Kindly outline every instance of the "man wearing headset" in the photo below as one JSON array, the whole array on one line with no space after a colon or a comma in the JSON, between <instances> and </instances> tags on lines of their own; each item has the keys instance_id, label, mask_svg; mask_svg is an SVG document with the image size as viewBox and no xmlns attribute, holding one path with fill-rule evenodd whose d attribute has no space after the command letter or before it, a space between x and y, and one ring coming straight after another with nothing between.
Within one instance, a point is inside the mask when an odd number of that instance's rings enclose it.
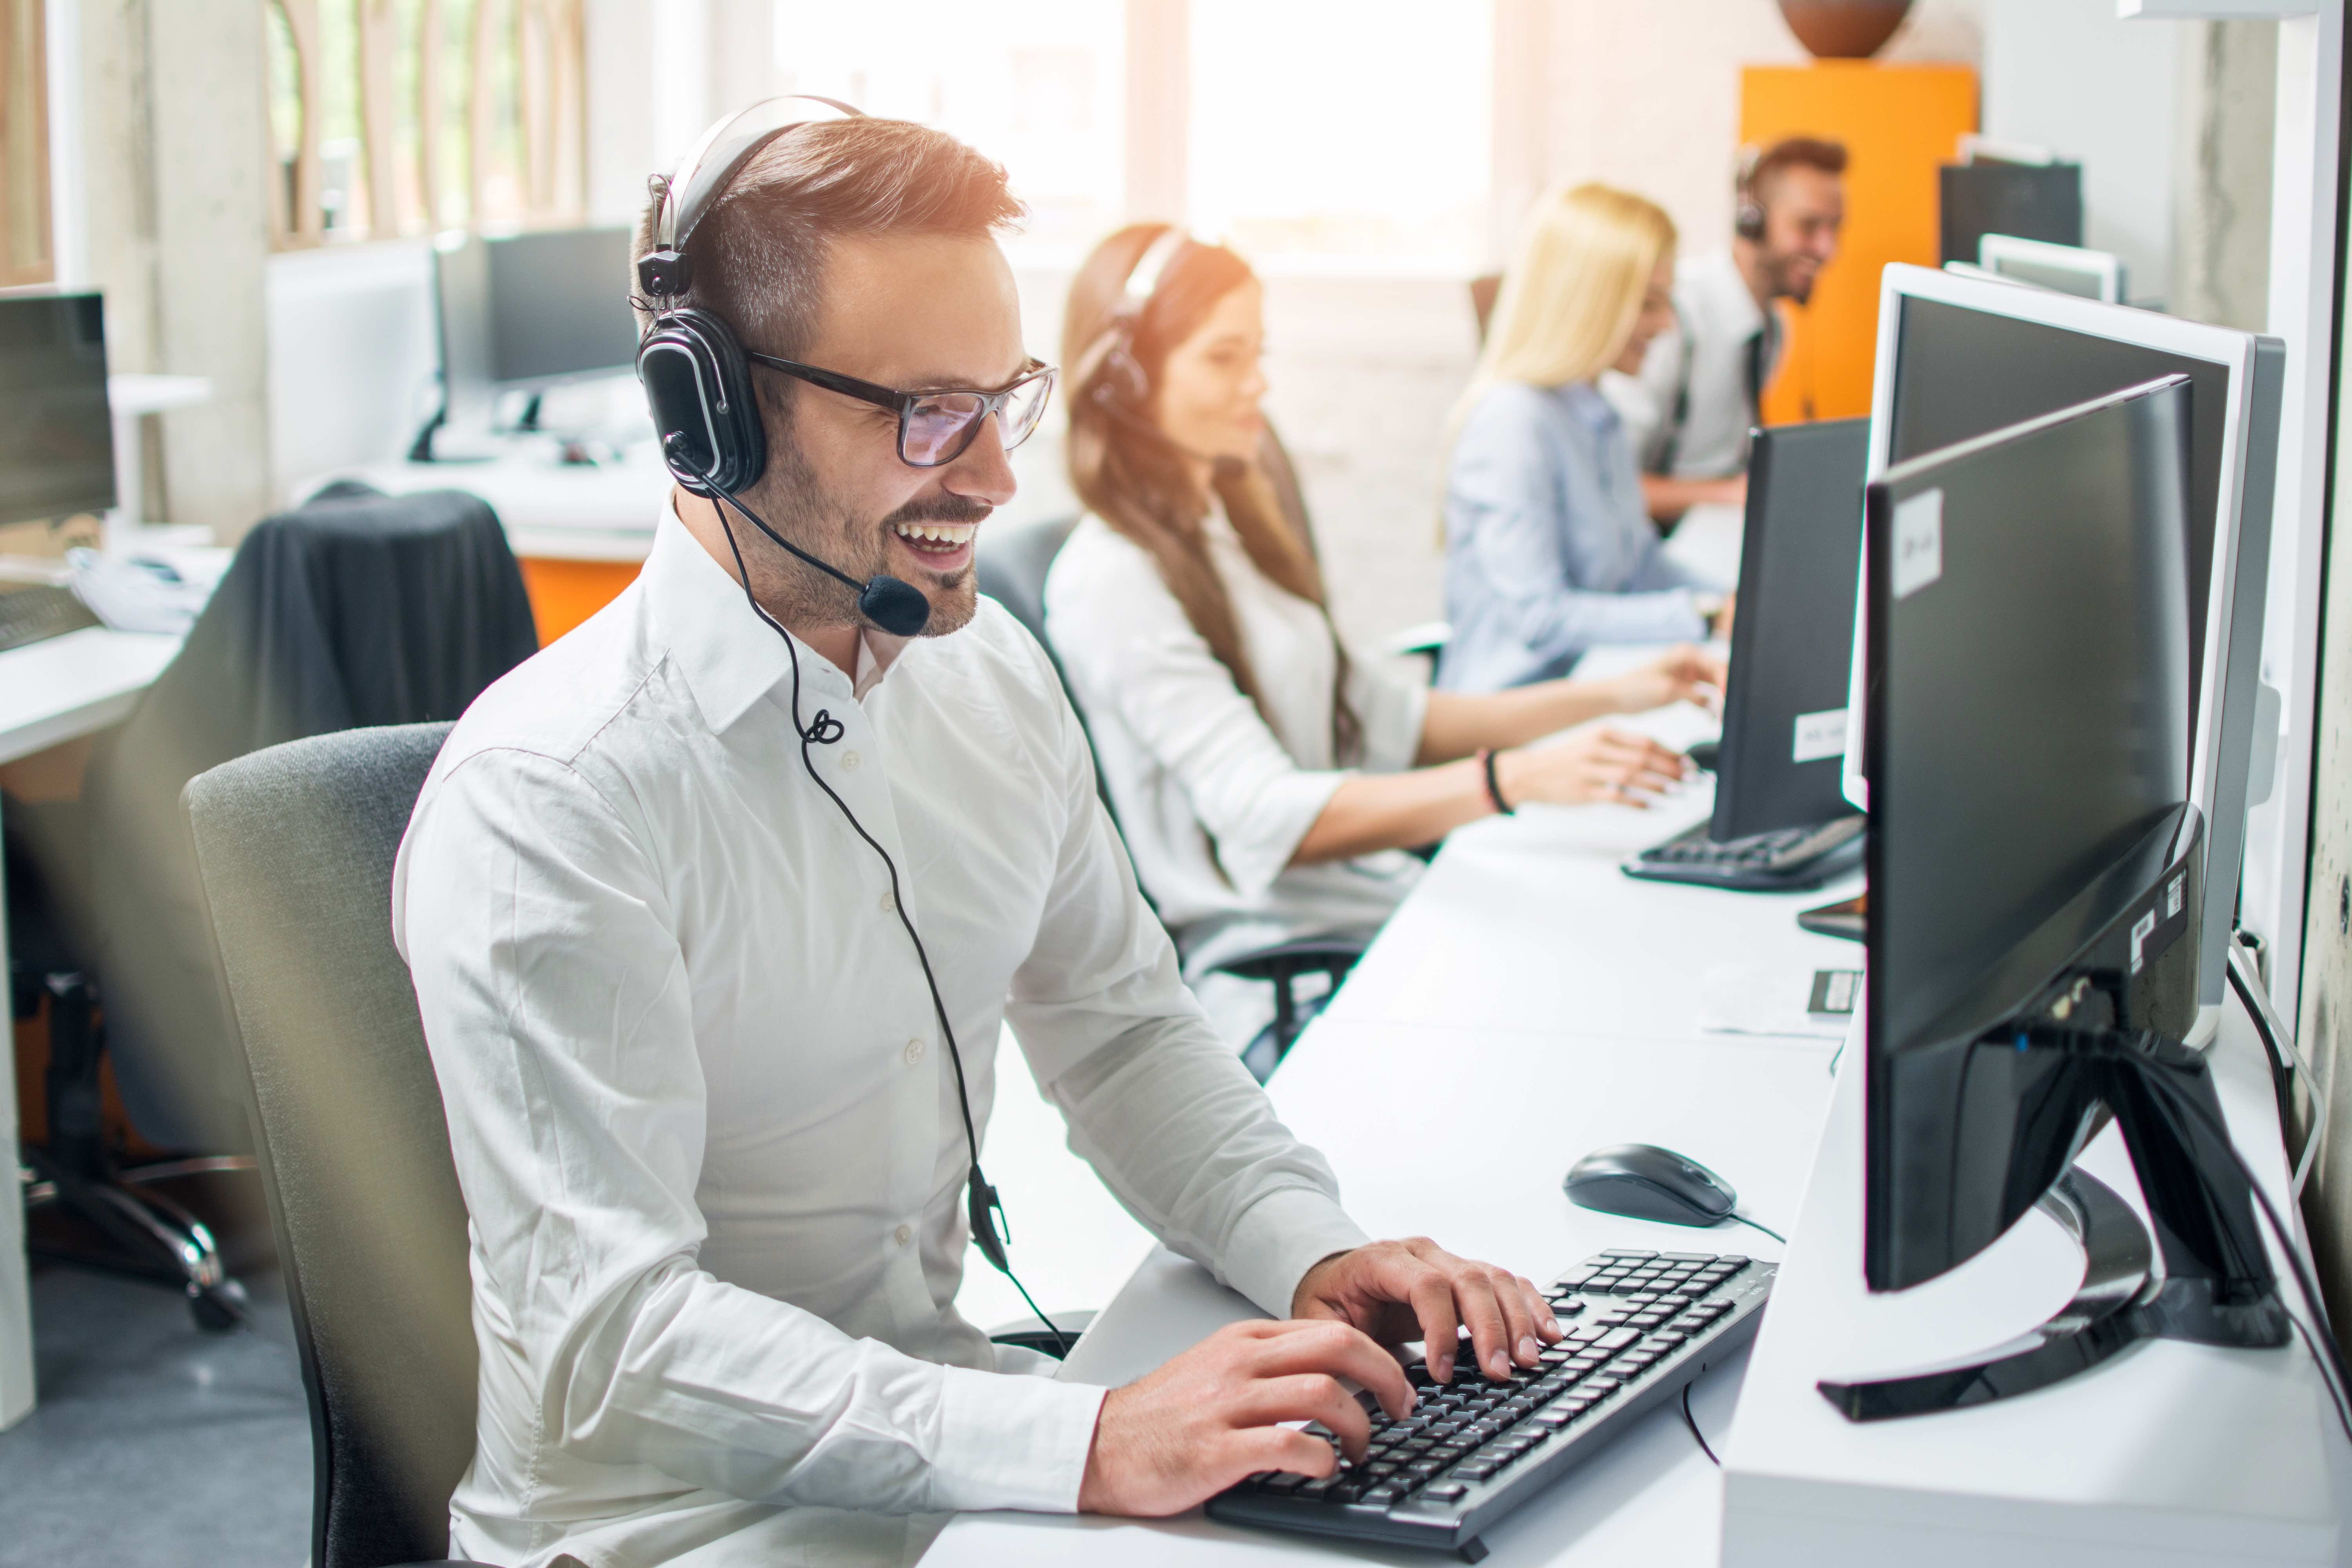
<instances>
[{"instance_id":1,"label":"man wearing headset","mask_svg":"<svg viewBox=\"0 0 2352 1568\"><path fill-rule=\"evenodd\" d=\"M1848 154L1841 143L1796 136L1745 158L1736 184L1735 234L1729 249L1685 258L1677 268L1675 331L1654 339L1637 375L1606 373L1600 384L1628 426L1641 468L1649 511L1663 523L1674 522L1695 504L1743 502L1750 430L1760 422L1759 395L1780 361L1784 333L1774 305L1780 299L1806 304L1822 270L1836 255L1844 211L1843 178Z\"/></svg>"},{"instance_id":2,"label":"man wearing headset","mask_svg":"<svg viewBox=\"0 0 2352 1568\"><path fill-rule=\"evenodd\" d=\"M1420 1241L1370 1242L1340 1209L1328 1164L1291 1135L1194 1004L1096 796L1085 742L1042 650L972 586L973 534L1015 489L1005 452L1033 428L1052 375L1024 354L1014 286L993 234L1017 213L1000 169L946 135L905 122L829 116L801 100L758 106L705 137L646 225L635 286L650 327L640 363L677 485L641 579L602 613L495 685L461 720L422 792L394 875L394 927L413 973L469 1213L481 1392L476 1458L452 1500L452 1552L509 1565L912 1562L950 1509L1175 1513L1263 1469L1332 1470L1329 1446L1283 1421L1318 1420L1360 1454L1368 1424L1337 1379L1352 1378L1401 1415L1413 1396L1386 1343L1425 1337L1435 1373L1530 1363L1561 1331L1529 1282ZM1004 1019L1080 1151L1152 1231L1280 1319L1228 1329L1131 1385L1108 1391L1034 1376L1044 1358L993 1345L953 1310L967 1238L1001 1258L979 1156Z\"/></svg>"}]
</instances>

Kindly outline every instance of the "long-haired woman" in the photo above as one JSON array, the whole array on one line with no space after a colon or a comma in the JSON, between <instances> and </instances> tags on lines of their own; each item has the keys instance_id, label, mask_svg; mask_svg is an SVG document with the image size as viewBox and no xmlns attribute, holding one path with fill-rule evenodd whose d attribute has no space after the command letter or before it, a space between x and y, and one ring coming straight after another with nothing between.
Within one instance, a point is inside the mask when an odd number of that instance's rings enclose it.
<instances>
[{"instance_id":1,"label":"long-haired woman","mask_svg":"<svg viewBox=\"0 0 2352 1568\"><path fill-rule=\"evenodd\" d=\"M1209 972L1241 954L1306 935L1370 937L1422 869L1406 847L1431 844L1466 822L1529 803L1643 802L1685 777L1686 760L1646 739L1596 726L1545 748L1527 743L1607 714L1642 710L1719 687L1720 664L1687 647L1611 681L1553 682L1486 697L1430 692L1350 654L1335 633L1312 541L1286 513L1264 456L1275 449L1262 413L1262 288L1240 256L1160 226L1141 224L1105 239L1076 276L1066 315L1064 363L1071 367L1069 475L1088 512L1057 556L1045 588L1046 631L1091 730L1109 795L1143 884L1180 942L1188 973L1239 1044L1265 988L1220 992Z\"/></svg>"},{"instance_id":2,"label":"long-haired woman","mask_svg":"<svg viewBox=\"0 0 2352 1568\"><path fill-rule=\"evenodd\" d=\"M1661 209L1638 195L1588 184L1548 198L1538 206L1502 284L1475 374L1454 416L1445 495L1446 608L1452 633L1441 657L1438 685L1459 691L1490 691L1559 676L1593 645L1697 639L1719 631L1728 614L1727 595L1666 556L1647 511L1633 451L1620 419L1594 383L1605 369L1637 370L1652 340L1673 325L1674 224Z\"/></svg>"}]
</instances>

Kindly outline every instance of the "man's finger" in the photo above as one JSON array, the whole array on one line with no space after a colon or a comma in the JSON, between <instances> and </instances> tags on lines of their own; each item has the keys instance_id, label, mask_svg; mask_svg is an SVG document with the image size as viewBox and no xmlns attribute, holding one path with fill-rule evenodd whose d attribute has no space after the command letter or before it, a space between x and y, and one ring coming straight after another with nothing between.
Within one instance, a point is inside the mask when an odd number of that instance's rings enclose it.
<instances>
[{"instance_id":1,"label":"man's finger","mask_svg":"<svg viewBox=\"0 0 2352 1568\"><path fill-rule=\"evenodd\" d=\"M1389 1415L1402 1418L1415 1402L1412 1390L1395 1357L1361 1331L1343 1322L1321 1321L1303 1326L1298 1332L1264 1342L1252 1360L1251 1373L1261 1380L1299 1373L1318 1373L1349 1378L1374 1394Z\"/></svg>"},{"instance_id":2,"label":"man's finger","mask_svg":"<svg viewBox=\"0 0 2352 1568\"><path fill-rule=\"evenodd\" d=\"M1235 1425L1244 1426L1272 1426L1286 1422L1318 1421L1340 1438L1350 1457L1360 1457L1370 1437L1370 1420L1363 1410L1333 1376L1318 1372L1251 1381L1235 1394L1226 1414Z\"/></svg>"},{"instance_id":3,"label":"man's finger","mask_svg":"<svg viewBox=\"0 0 2352 1568\"><path fill-rule=\"evenodd\" d=\"M1449 1383L1453 1375L1458 1338L1459 1318L1455 1310L1451 1283L1441 1270L1424 1263L1414 1270L1408 1289L1408 1303L1422 1331L1425 1361L1433 1379L1441 1384Z\"/></svg>"},{"instance_id":4,"label":"man's finger","mask_svg":"<svg viewBox=\"0 0 2352 1568\"><path fill-rule=\"evenodd\" d=\"M1452 1276L1453 1294L1457 1310L1469 1328L1475 1362L1491 1378L1501 1379L1509 1376L1511 1362L1507 1324L1492 1289L1480 1268L1457 1261Z\"/></svg>"},{"instance_id":5,"label":"man's finger","mask_svg":"<svg viewBox=\"0 0 2352 1568\"><path fill-rule=\"evenodd\" d=\"M1228 1476L1217 1489L1252 1474L1268 1470L1281 1470L1319 1479L1336 1474L1339 1454L1318 1436L1296 1428L1269 1426L1236 1430L1231 1436L1227 1462L1218 1468Z\"/></svg>"},{"instance_id":6,"label":"man's finger","mask_svg":"<svg viewBox=\"0 0 2352 1568\"><path fill-rule=\"evenodd\" d=\"M1517 1279L1503 1268L1489 1266L1484 1268L1485 1283L1493 1293L1505 1320L1507 1350L1517 1365L1534 1366L1540 1347L1535 1336L1537 1318L1520 1289Z\"/></svg>"},{"instance_id":7,"label":"man's finger","mask_svg":"<svg viewBox=\"0 0 2352 1568\"><path fill-rule=\"evenodd\" d=\"M1538 1337L1548 1342L1555 1342L1563 1338L1566 1331L1559 1323L1548 1298L1531 1280L1523 1276L1515 1278L1516 1284L1528 1302L1535 1321Z\"/></svg>"}]
</instances>

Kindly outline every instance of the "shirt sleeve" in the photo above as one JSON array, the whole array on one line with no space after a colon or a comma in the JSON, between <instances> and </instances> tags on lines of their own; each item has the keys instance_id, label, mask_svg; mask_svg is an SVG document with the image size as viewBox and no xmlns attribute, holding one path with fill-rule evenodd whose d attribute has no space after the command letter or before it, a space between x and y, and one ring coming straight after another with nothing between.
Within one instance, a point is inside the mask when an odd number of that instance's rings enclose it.
<instances>
[{"instance_id":1,"label":"shirt sleeve","mask_svg":"<svg viewBox=\"0 0 2352 1568\"><path fill-rule=\"evenodd\" d=\"M1347 696L1362 729L1364 752L1361 768L1368 773L1397 773L1416 766L1420 755L1428 700L1427 685L1401 679L1375 657L1350 647Z\"/></svg>"},{"instance_id":2,"label":"shirt sleeve","mask_svg":"<svg viewBox=\"0 0 2352 1568\"><path fill-rule=\"evenodd\" d=\"M1654 540L1642 570L1664 576L1626 592L1591 591L1574 582L1565 547L1568 536L1580 529L1610 526L1610 520L1577 515L1560 466L1580 459L1541 428L1532 400L1499 387L1480 405L1456 441L1447 488L1449 610L1457 623L1474 617L1485 623L1473 631L1482 644L1513 643L1528 650L1529 665L1538 666L1603 643L1685 640L1704 637L1705 626L1678 568L1660 557Z\"/></svg>"},{"instance_id":3,"label":"shirt sleeve","mask_svg":"<svg viewBox=\"0 0 2352 1568\"><path fill-rule=\"evenodd\" d=\"M1347 773L1299 767L1145 561L1142 571L1119 580L1115 591L1097 581L1088 592L1048 589L1049 632L1079 699L1094 712L1114 711L1139 745L1178 779L1228 881L1245 898L1257 898L1274 884Z\"/></svg>"},{"instance_id":4,"label":"shirt sleeve","mask_svg":"<svg viewBox=\"0 0 2352 1568\"><path fill-rule=\"evenodd\" d=\"M625 813L565 764L519 751L492 751L465 760L430 784L401 850L393 922L415 984L471 1224L478 1323L520 1346L545 1440L596 1463L646 1465L692 1485L753 1500L900 1512L1000 1508L1073 1510L1102 1391L940 1365L844 1333L814 1314L719 1279L697 1263L707 1228L696 1199L709 1113L684 959L660 880Z\"/></svg>"},{"instance_id":5,"label":"shirt sleeve","mask_svg":"<svg viewBox=\"0 0 2352 1568\"><path fill-rule=\"evenodd\" d=\"M1298 1280L1318 1260L1368 1240L1339 1206L1337 1181L1324 1157L1293 1135L1182 983L1175 950L1139 892L1112 824L1094 792L1091 763L1075 715L1062 703L1069 822L1033 956L1016 972L1006 1016L1043 1090L1066 1116L1072 1149L1094 1167L1123 1205L1171 1248L1202 1264L1274 1317L1287 1317Z\"/></svg>"}]
</instances>

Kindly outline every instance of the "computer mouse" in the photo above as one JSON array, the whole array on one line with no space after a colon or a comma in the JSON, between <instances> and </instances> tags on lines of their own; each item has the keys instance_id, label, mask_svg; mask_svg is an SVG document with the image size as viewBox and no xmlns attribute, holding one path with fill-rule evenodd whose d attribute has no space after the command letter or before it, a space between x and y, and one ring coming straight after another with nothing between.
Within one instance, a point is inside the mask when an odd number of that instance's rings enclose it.
<instances>
[{"instance_id":1,"label":"computer mouse","mask_svg":"<svg viewBox=\"0 0 2352 1568\"><path fill-rule=\"evenodd\" d=\"M1702 741L1686 748L1685 754L1696 767L1708 772L1717 772L1720 750L1720 741Z\"/></svg>"},{"instance_id":2,"label":"computer mouse","mask_svg":"<svg viewBox=\"0 0 2352 1568\"><path fill-rule=\"evenodd\" d=\"M1577 1162L1562 1182L1565 1194L1580 1206L1622 1215L1692 1226L1711 1226L1729 1218L1738 1201L1735 1191L1724 1179L1676 1152L1653 1145L1630 1143L1596 1150Z\"/></svg>"}]
</instances>

